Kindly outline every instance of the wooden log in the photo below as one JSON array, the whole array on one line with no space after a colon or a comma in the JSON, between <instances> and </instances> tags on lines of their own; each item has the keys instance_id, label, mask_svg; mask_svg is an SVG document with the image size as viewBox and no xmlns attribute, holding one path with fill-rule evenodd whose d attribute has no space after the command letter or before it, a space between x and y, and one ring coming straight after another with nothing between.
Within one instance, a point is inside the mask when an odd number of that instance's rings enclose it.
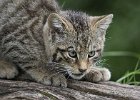
<instances>
[{"instance_id":1,"label":"wooden log","mask_svg":"<svg viewBox=\"0 0 140 100\"><path fill-rule=\"evenodd\" d=\"M123 84L121 84L113 82L103 82L96 84L98 83L93 83L81 81L72 80L68 80L68 88L64 88L48 86L43 85L38 83L32 82L23 81L5 80L0 80L0 100L140 100L140 88L139 86L135 86Z\"/></svg>"}]
</instances>

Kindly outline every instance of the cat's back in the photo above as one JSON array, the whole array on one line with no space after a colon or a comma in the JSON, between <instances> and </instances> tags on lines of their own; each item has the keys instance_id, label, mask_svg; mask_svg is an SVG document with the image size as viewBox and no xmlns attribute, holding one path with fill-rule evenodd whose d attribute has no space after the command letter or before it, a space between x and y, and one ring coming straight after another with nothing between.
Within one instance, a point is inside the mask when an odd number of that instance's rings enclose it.
<instances>
[{"instance_id":1,"label":"cat's back","mask_svg":"<svg viewBox=\"0 0 140 100\"><path fill-rule=\"evenodd\" d=\"M56 2L54 1L56 0L0 0L0 30L5 26L10 26L9 28L11 29L12 26L10 25L14 25L14 29L21 24L23 25L24 21L25 23L26 21L34 18L37 17L49 14L49 12L55 12L59 11L59 8Z\"/></svg>"},{"instance_id":2,"label":"cat's back","mask_svg":"<svg viewBox=\"0 0 140 100\"><path fill-rule=\"evenodd\" d=\"M15 34L17 30L18 31L21 32L20 30L24 31L25 30L28 28L32 28L35 26L33 25L38 25L40 22L40 25L44 22L45 22L48 15L52 12L59 12L59 8L57 2L54 0L0 0L0 41L2 40L3 36L7 36L7 34ZM41 26L38 26L38 30L40 28ZM0 43L1 45L1 41Z\"/></svg>"},{"instance_id":3,"label":"cat's back","mask_svg":"<svg viewBox=\"0 0 140 100\"><path fill-rule=\"evenodd\" d=\"M41 37L42 39L41 35L43 30L42 29L44 22L46 22L47 16L52 12L59 12L59 8L57 2L54 0L0 0L0 53L2 52L1 50L4 50L4 52L6 47L7 49L9 45L14 45L10 43L21 42L19 41L27 43L29 45L35 41L37 41L42 42ZM16 44L18 45L20 43Z\"/></svg>"}]
</instances>

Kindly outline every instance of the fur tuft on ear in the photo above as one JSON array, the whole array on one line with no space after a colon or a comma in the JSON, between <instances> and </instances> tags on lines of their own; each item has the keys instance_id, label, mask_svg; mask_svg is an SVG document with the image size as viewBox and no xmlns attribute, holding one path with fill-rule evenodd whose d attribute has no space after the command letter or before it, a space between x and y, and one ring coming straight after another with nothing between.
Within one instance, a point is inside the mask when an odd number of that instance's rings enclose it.
<instances>
[{"instance_id":1,"label":"fur tuft on ear","mask_svg":"<svg viewBox=\"0 0 140 100\"><path fill-rule=\"evenodd\" d=\"M112 22L113 14L108 14L110 15L100 16L90 17L91 26L91 30L95 31L97 30L104 31L101 33L105 33L107 29L108 28L110 23Z\"/></svg>"},{"instance_id":2,"label":"fur tuft on ear","mask_svg":"<svg viewBox=\"0 0 140 100\"><path fill-rule=\"evenodd\" d=\"M57 14L58 13L53 13L51 14L50 14L47 20L47 21L49 28L50 28L56 31L61 31L59 32L64 31L69 31L73 30L73 27L71 23L63 17Z\"/></svg>"}]
</instances>

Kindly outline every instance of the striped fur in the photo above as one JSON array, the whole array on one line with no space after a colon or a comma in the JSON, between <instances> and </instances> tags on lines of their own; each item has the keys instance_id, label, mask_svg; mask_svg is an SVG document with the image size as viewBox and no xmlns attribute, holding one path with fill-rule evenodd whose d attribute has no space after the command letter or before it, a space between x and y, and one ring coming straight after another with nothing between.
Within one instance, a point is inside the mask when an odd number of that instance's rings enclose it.
<instances>
[{"instance_id":1,"label":"striped fur","mask_svg":"<svg viewBox=\"0 0 140 100\"><path fill-rule=\"evenodd\" d=\"M80 79L84 76L91 71L91 67L94 66L99 57L100 57L103 50L105 38L105 34L106 30L111 22L113 16L112 15L92 17L82 12L69 11L61 11L58 5L55 0L0 0L0 60L2 59L2 63L0 62L0 73L2 73L3 66L7 69L5 73L18 73L17 67L23 70L29 74L33 79L44 84L48 85L52 85L59 86L57 85L66 86L66 80L63 74L59 71L68 73L71 77L76 79ZM76 53L76 58L70 57L70 52L72 56L73 51L77 52ZM89 58L89 53L94 53L90 51L94 51L95 54L94 57ZM0 74L0 78L7 78L8 75ZM12 78L18 74L13 74ZM11 70L12 67L15 70ZM56 71L58 73L56 76ZM12 66L15 65L15 68Z\"/></svg>"}]
</instances>

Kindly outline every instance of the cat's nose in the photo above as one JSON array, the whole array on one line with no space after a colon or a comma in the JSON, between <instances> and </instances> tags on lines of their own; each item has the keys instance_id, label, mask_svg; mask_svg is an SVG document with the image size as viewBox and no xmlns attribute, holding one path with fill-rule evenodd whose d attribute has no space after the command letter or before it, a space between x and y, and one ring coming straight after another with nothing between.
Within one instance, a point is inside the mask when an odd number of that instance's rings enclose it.
<instances>
[{"instance_id":1,"label":"cat's nose","mask_svg":"<svg viewBox=\"0 0 140 100\"><path fill-rule=\"evenodd\" d=\"M80 69L79 67L79 71L82 73L83 73L88 69Z\"/></svg>"}]
</instances>

